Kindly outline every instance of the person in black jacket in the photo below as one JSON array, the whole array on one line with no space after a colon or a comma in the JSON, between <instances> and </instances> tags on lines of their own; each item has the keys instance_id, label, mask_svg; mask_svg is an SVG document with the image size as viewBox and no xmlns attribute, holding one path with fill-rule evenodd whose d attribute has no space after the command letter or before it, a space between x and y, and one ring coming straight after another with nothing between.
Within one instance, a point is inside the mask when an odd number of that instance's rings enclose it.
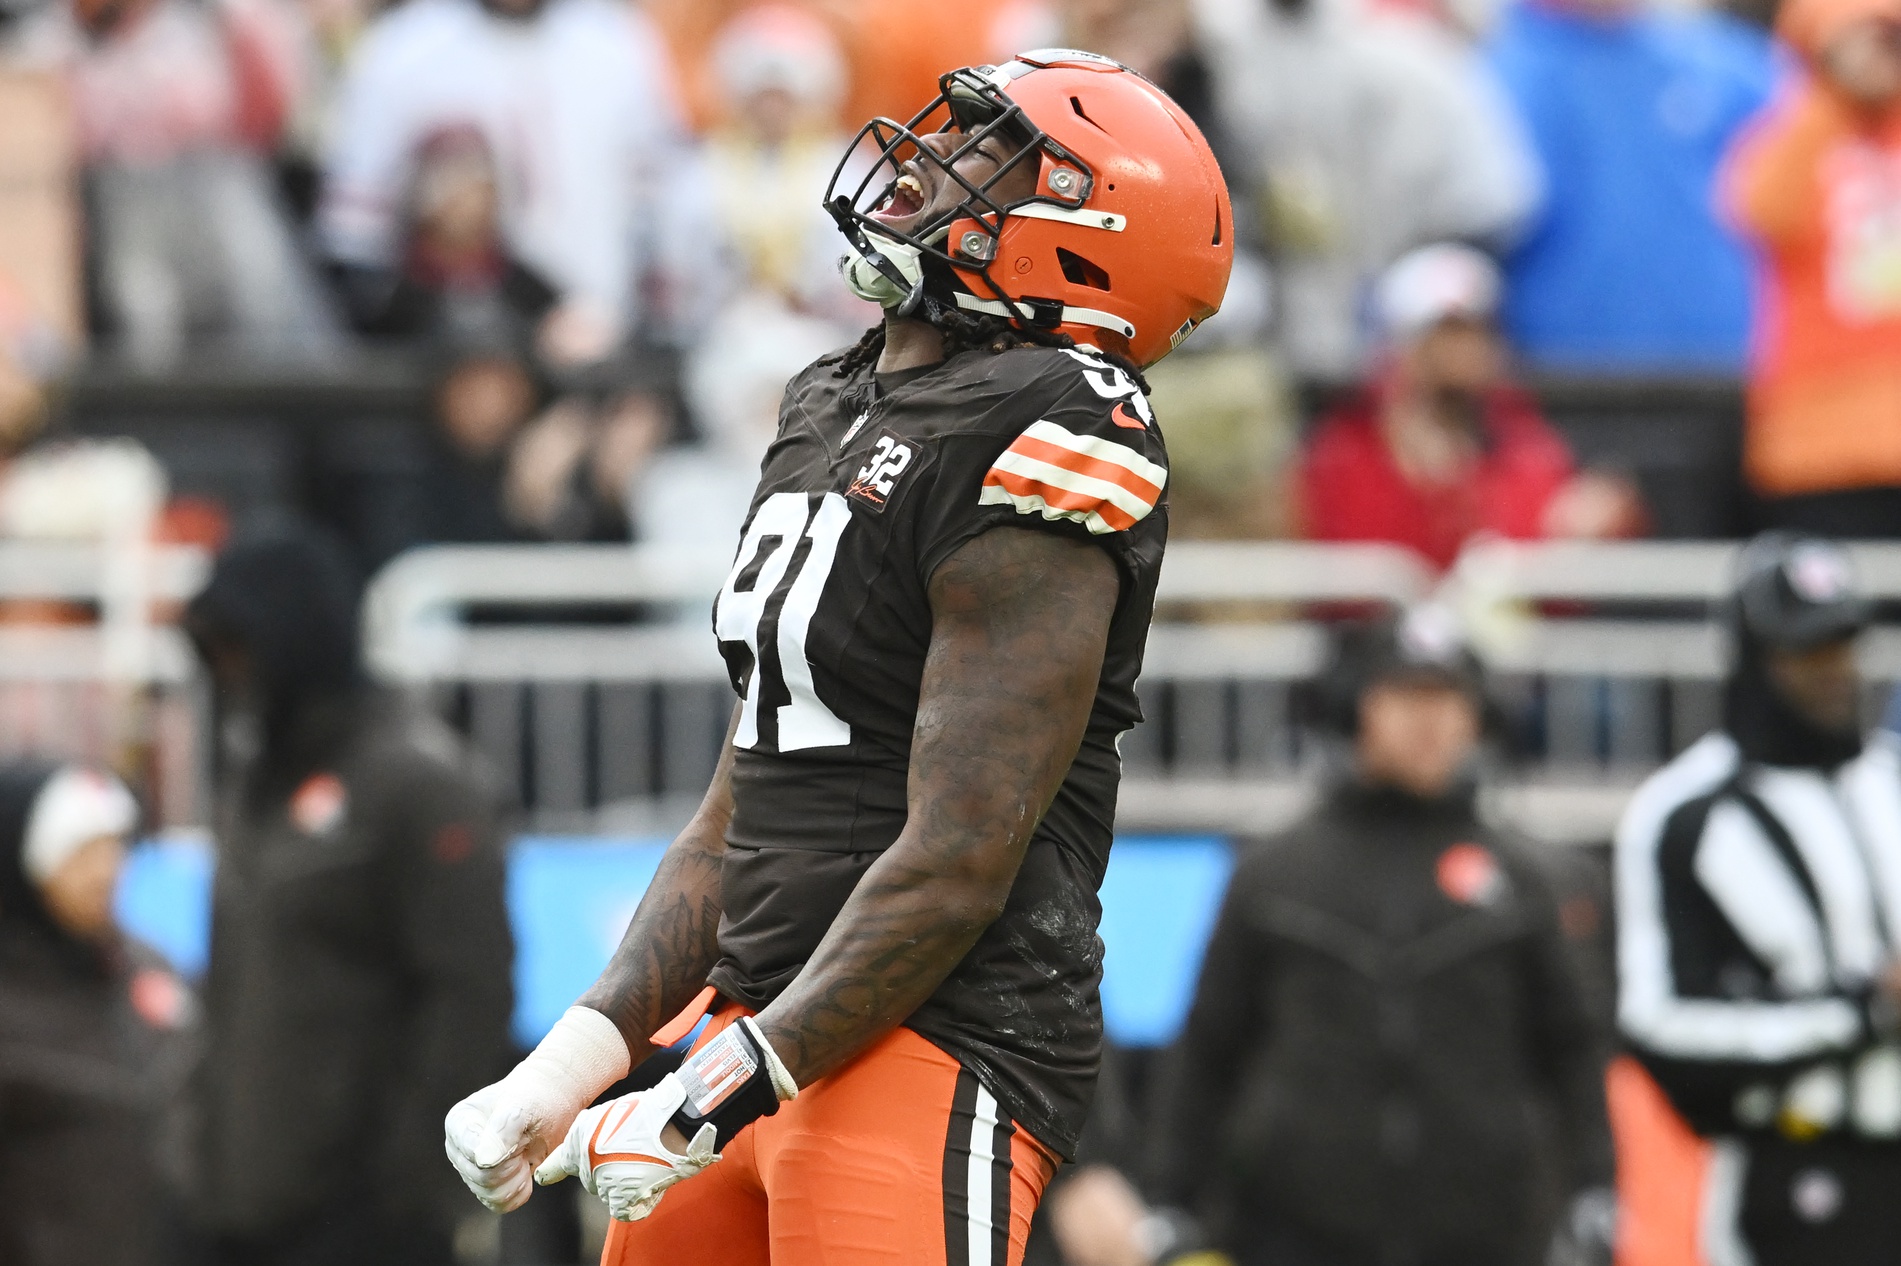
<instances>
[{"instance_id":1,"label":"person in black jacket","mask_svg":"<svg viewBox=\"0 0 1901 1266\"><path fill-rule=\"evenodd\" d=\"M1352 736L1352 770L1305 820L1281 836L1244 847L1213 932L1175 1068L1156 1186L1162 1200L1198 1209L1239 1266L1519 1266L1556 1260L1608 1262L1614 1215L1611 1154L1604 1098L1605 1041L1592 1021L1547 880L1521 844L1477 817L1471 771L1483 717L1479 671L1442 610L1426 607L1399 621L1352 630L1319 692L1339 727ZM1554 1242L1555 1194L1570 1197Z\"/></svg>"},{"instance_id":2,"label":"person in black jacket","mask_svg":"<svg viewBox=\"0 0 1901 1266\"><path fill-rule=\"evenodd\" d=\"M139 816L133 799L117 778L82 767L28 759L0 767L0 1262L15 1266L159 1266L176 1168L166 1165L164 1124L190 1052L191 993L154 952L123 937L113 920L112 902L127 837Z\"/></svg>"},{"instance_id":3,"label":"person in black jacket","mask_svg":"<svg viewBox=\"0 0 1901 1266\"><path fill-rule=\"evenodd\" d=\"M449 1263L454 1223L479 1209L440 1159L439 1120L460 1094L508 1066L512 946L503 902L503 857L495 810L452 732L361 675L353 578L337 544L294 525L240 539L220 557L207 586L188 606L186 625L213 675L220 738L213 925L205 996L207 1051L196 1086L196 1216L223 1266Z\"/></svg>"}]
</instances>

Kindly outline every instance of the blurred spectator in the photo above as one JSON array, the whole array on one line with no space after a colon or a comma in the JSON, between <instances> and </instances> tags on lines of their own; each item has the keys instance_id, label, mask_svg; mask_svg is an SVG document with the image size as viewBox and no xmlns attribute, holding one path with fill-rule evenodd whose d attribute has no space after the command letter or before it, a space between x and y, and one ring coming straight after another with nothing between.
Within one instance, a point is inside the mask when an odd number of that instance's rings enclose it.
<instances>
[{"instance_id":1,"label":"blurred spectator","mask_svg":"<svg viewBox=\"0 0 1901 1266\"><path fill-rule=\"evenodd\" d=\"M542 387L523 360L504 344L459 351L447 361L433 392L434 414L429 459L418 506L419 518L401 545L385 554L423 543L496 543L524 539L527 533L509 518L504 502L509 451L542 404Z\"/></svg>"},{"instance_id":2,"label":"blurred spectator","mask_svg":"<svg viewBox=\"0 0 1901 1266\"><path fill-rule=\"evenodd\" d=\"M0 182L8 191L0 207L0 343L19 368L43 378L78 350L86 328L79 142L67 84L57 71L34 67L35 57L23 55L7 21L0 16L0 116L7 124L0 132ZM32 9L17 14L17 23L34 25ZM0 403L0 419L9 411L9 404ZM0 400L9 397L9 389L0 386ZM33 0L34 9L54 0Z\"/></svg>"},{"instance_id":3,"label":"blurred spectator","mask_svg":"<svg viewBox=\"0 0 1901 1266\"><path fill-rule=\"evenodd\" d=\"M187 988L151 951L122 937L112 915L116 882L138 814L131 795L117 779L86 768L18 761L0 769L0 1208L0 1259L12 1266L140 1266L162 1262L165 1205L177 1176L164 1153L164 1120L189 1051L184 1036L195 1006ZM111 1169L106 1190L85 1178L104 1163Z\"/></svg>"},{"instance_id":4,"label":"blurred spectator","mask_svg":"<svg viewBox=\"0 0 1901 1266\"><path fill-rule=\"evenodd\" d=\"M837 273L844 242L822 204L829 179L844 154L848 138L837 125L845 78L842 53L828 26L794 5L769 4L750 7L721 32L711 55L724 105L696 161L676 172L670 228L679 239L664 251L672 266L670 307L696 335L724 304L767 296L785 308L829 321L828 339L849 339L880 318L877 308L852 297Z\"/></svg>"},{"instance_id":5,"label":"blurred spectator","mask_svg":"<svg viewBox=\"0 0 1901 1266\"><path fill-rule=\"evenodd\" d=\"M1620 1019L1623 1034L1689 1127L1712 1142L1698 1219L1707 1260L1768 1266L1869 1266L1901 1260L1901 1223L1893 1215L1893 1194L1901 1180L1901 895L1901 752L1888 737L1864 741L1856 644L1872 615L1841 549L1819 538L1769 532L1746 547L1723 615L1733 652L1721 724L1648 780L1627 807L1615 843Z\"/></svg>"},{"instance_id":6,"label":"blurred spectator","mask_svg":"<svg viewBox=\"0 0 1901 1266\"><path fill-rule=\"evenodd\" d=\"M207 1052L196 1086L196 1211L221 1263L450 1263L453 1225L476 1208L441 1158L440 1121L457 1095L497 1074L508 1062L511 942L503 900L503 855L494 810L453 733L394 694L369 686L360 666L354 584L339 550L313 530L287 526L239 540L220 557L206 588L189 606L186 625L212 674L219 740L214 827L218 852L206 997Z\"/></svg>"},{"instance_id":7,"label":"blurred spectator","mask_svg":"<svg viewBox=\"0 0 1901 1266\"><path fill-rule=\"evenodd\" d=\"M162 465L134 439L117 438L61 440L40 444L16 455L0 451L0 538L129 543L144 540L165 506L167 479Z\"/></svg>"},{"instance_id":8,"label":"blurred spectator","mask_svg":"<svg viewBox=\"0 0 1901 1266\"><path fill-rule=\"evenodd\" d=\"M1293 532L1293 509L1286 494L1289 468L1300 446L1298 406L1285 373L1259 343L1228 341L1236 327L1218 324L1237 312L1226 307L1176 352L1146 371L1152 407L1167 429L1170 461L1170 539L1253 539L1285 537ZM1237 252L1237 266L1249 262L1247 255Z\"/></svg>"},{"instance_id":9,"label":"blurred spectator","mask_svg":"<svg viewBox=\"0 0 1901 1266\"><path fill-rule=\"evenodd\" d=\"M211 5L182 0L72 0L70 8L49 5L20 37L15 56L63 68L70 79L86 179L91 260L100 322L141 366L164 367L197 347L260 358L306 358L334 347L334 326L313 276L296 250L264 155L275 145L297 89L293 31L272 0L233 0Z\"/></svg>"},{"instance_id":10,"label":"blurred spectator","mask_svg":"<svg viewBox=\"0 0 1901 1266\"><path fill-rule=\"evenodd\" d=\"M806 364L850 340L849 328L793 311L770 297L755 293L730 304L705 334L687 362L683 385L701 434L700 444L667 449L635 474L630 495L635 535L639 540L687 545L722 539L739 530L748 511L766 449L777 432L785 383Z\"/></svg>"},{"instance_id":11,"label":"blurred spectator","mask_svg":"<svg viewBox=\"0 0 1901 1266\"><path fill-rule=\"evenodd\" d=\"M321 189L323 155L327 153L334 124L336 100L357 42L367 25L386 5L379 0L294 0L294 10L299 20L299 59L303 74L303 89L294 100L277 158L279 180L300 230L307 233L315 216Z\"/></svg>"},{"instance_id":12,"label":"blurred spectator","mask_svg":"<svg viewBox=\"0 0 1901 1266\"><path fill-rule=\"evenodd\" d=\"M398 231L402 255L391 265L339 266L340 280L353 323L364 333L383 337L450 341L516 339L533 330L555 302L555 292L539 275L511 255L500 221L499 182L492 152L480 129L468 124L446 126L423 139L414 158Z\"/></svg>"},{"instance_id":13,"label":"blurred spectator","mask_svg":"<svg viewBox=\"0 0 1901 1266\"><path fill-rule=\"evenodd\" d=\"M422 443L392 479L336 500L327 515L346 532L367 575L405 549L428 544L487 544L540 541L617 541L629 536L628 488L672 429L670 416L650 394L622 389L579 390L559 398L517 346L503 340L477 340L442 348L430 400L430 423Z\"/></svg>"},{"instance_id":14,"label":"blurred spectator","mask_svg":"<svg viewBox=\"0 0 1901 1266\"><path fill-rule=\"evenodd\" d=\"M703 131L713 125L723 110L721 92L710 57L711 49L719 34L732 20L762 0L647 0L645 7L664 41L674 67L684 118L694 131ZM816 15L823 11L818 3L800 3L799 7Z\"/></svg>"},{"instance_id":15,"label":"blurred spectator","mask_svg":"<svg viewBox=\"0 0 1901 1266\"><path fill-rule=\"evenodd\" d=\"M1725 146L1770 91L1772 68L1769 43L1757 28L1697 6L1652 6L1641 0L1520 0L1507 9L1491 38L1489 54L1527 126L1543 166L1547 195L1507 260L1506 333L1525 357L1540 368L1595 373L1735 372L1743 363L1749 304L1748 261L1741 245L1716 219L1713 178Z\"/></svg>"},{"instance_id":16,"label":"blurred spectator","mask_svg":"<svg viewBox=\"0 0 1901 1266\"><path fill-rule=\"evenodd\" d=\"M852 88L843 115L852 128L877 115L908 119L937 94L939 75L958 67L996 62L1015 49L998 49L999 25L1007 0L972 0L956 5L919 4L914 0L817 0L832 15L848 51Z\"/></svg>"},{"instance_id":17,"label":"blurred spectator","mask_svg":"<svg viewBox=\"0 0 1901 1266\"><path fill-rule=\"evenodd\" d=\"M56 333L31 311L25 299L4 277L0 277L0 460L19 451L38 434L44 422L47 407L45 380L64 358L65 349Z\"/></svg>"},{"instance_id":18,"label":"blurred spectator","mask_svg":"<svg viewBox=\"0 0 1901 1266\"><path fill-rule=\"evenodd\" d=\"M955 6L928 6L912 0L796 0L799 7L827 21L846 50L849 67L844 117L852 130L875 115L907 120L936 94L938 77L950 69L1000 60L1006 51L998 43L1009 34L1012 0L974 0ZM726 24L761 0L648 0L647 6L664 32L679 68L690 115L697 128L712 126L722 111L720 76L709 56Z\"/></svg>"},{"instance_id":19,"label":"blurred spectator","mask_svg":"<svg viewBox=\"0 0 1901 1266\"><path fill-rule=\"evenodd\" d=\"M501 219L512 256L548 283L560 298L541 326L540 351L553 363L599 362L614 350L637 323L640 248L653 229L648 211L677 139L677 112L665 58L652 26L638 7L606 0L412 0L377 17L360 39L338 98L319 221L326 250L339 265L396 272L403 268L405 196L425 140L448 126L473 125L487 140L497 173Z\"/></svg>"},{"instance_id":20,"label":"blurred spectator","mask_svg":"<svg viewBox=\"0 0 1901 1266\"><path fill-rule=\"evenodd\" d=\"M1471 536L1488 532L1515 539L1617 537L1640 530L1642 510L1628 483L1614 476L1578 472L1564 440L1544 421L1531 397L1510 382L1506 350L1494 325L1499 296L1499 274L1488 258L1465 247L1440 245L1417 250L1392 267L1380 282L1376 301L1390 342L1382 367L1368 388L1324 418L1299 461L1297 499L1305 536L1327 541L1384 541L1409 546L1439 567L1448 567Z\"/></svg>"},{"instance_id":21,"label":"blurred spectator","mask_svg":"<svg viewBox=\"0 0 1901 1266\"><path fill-rule=\"evenodd\" d=\"M1440 610L1427 608L1392 623L1350 630L1319 691L1328 722L1352 744L1352 769L1305 821L1279 838L1245 845L1211 937L1185 1034L1156 1169L1163 1199L1201 1211L1238 1266L1514 1266L1542 1259L1552 1195L1566 1199L1552 1260L1609 1264L1615 1203L1603 1081L1605 1044L1592 1022L1547 880L1521 843L1482 823L1475 810L1472 770L1484 712L1478 667ZM1546 1122L1558 1127L1555 1156Z\"/></svg>"},{"instance_id":22,"label":"blurred spectator","mask_svg":"<svg viewBox=\"0 0 1901 1266\"><path fill-rule=\"evenodd\" d=\"M1005 8L997 23L995 52L998 56L1049 47L1086 49L1110 57L1138 71L1168 93L1201 128L1224 164L1229 157L1219 135L1220 121L1214 103L1207 65L1195 40L1191 0L1017 0Z\"/></svg>"},{"instance_id":23,"label":"blurred spectator","mask_svg":"<svg viewBox=\"0 0 1901 1266\"><path fill-rule=\"evenodd\" d=\"M625 541L629 535L629 491L673 428L662 403L640 390L612 393L601 399L577 394L556 403L526 428L510 453L504 503L514 524L537 539L556 541Z\"/></svg>"},{"instance_id":24,"label":"blurred spectator","mask_svg":"<svg viewBox=\"0 0 1901 1266\"><path fill-rule=\"evenodd\" d=\"M1843 537L1901 536L1901 189L1894 176L1901 159L1901 4L1888 0L1790 0L1779 26L1806 68L1736 149L1726 192L1734 215L1758 247L1762 263L1746 447L1747 472L1775 524Z\"/></svg>"},{"instance_id":25,"label":"blurred spectator","mask_svg":"<svg viewBox=\"0 0 1901 1266\"><path fill-rule=\"evenodd\" d=\"M813 359L850 341L879 318L878 310L850 295L837 274L844 241L822 204L826 186L848 143L836 124L844 77L842 52L828 25L797 6L770 4L747 8L720 33L710 56L724 105L694 173L682 176L676 220L682 239L700 246L700 262L681 271L677 311L689 316L694 338L686 354L682 388L702 443L663 452L652 464L630 470L635 534L642 540L695 544L732 534L743 522L766 448L776 431L785 382ZM678 261L692 258L685 246L667 253Z\"/></svg>"},{"instance_id":26,"label":"blurred spectator","mask_svg":"<svg viewBox=\"0 0 1901 1266\"><path fill-rule=\"evenodd\" d=\"M1261 228L1275 269L1277 343L1299 377L1343 383L1360 375L1370 346L1362 320L1364 292L1371 280L1409 248L1435 240L1500 238L1532 211L1538 193L1532 156L1488 71L1469 49L1435 23L1393 12L1366 14L1346 0L1195 0L1198 36L1232 154L1229 177L1238 192L1258 191Z\"/></svg>"},{"instance_id":27,"label":"blurred spectator","mask_svg":"<svg viewBox=\"0 0 1901 1266\"><path fill-rule=\"evenodd\" d=\"M51 540L105 540L123 542L144 540L164 505L167 488L166 472L145 448L131 439L42 439L49 380L63 366L67 349L50 328L34 319L0 278L0 537ZM17 618L21 610L14 603L7 614Z\"/></svg>"}]
</instances>

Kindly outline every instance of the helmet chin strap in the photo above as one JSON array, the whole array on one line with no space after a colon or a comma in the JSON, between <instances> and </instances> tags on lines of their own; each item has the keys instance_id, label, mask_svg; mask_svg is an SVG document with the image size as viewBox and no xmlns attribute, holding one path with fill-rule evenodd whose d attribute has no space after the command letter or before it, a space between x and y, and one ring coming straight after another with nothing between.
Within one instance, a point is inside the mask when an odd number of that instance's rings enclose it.
<instances>
[{"instance_id":1,"label":"helmet chin strap","mask_svg":"<svg viewBox=\"0 0 1901 1266\"><path fill-rule=\"evenodd\" d=\"M838 205L828 207L848 242L847 253L840 259L840 271L849 289L859 298L875 303L899 316L912 316L922 305L928 316L935 303L926 297L922 250L910 243L866 229L851 216L849 205L841 198ZM947 225L930 240L937 241L948 235Z\"/></svg>"},{"instance_id":2,"label":"helmet chin strap","mask_svg":"<svg viewBox=\"0 0 1901 1266\"><path fill-rule=\"evenodd\" d=\"M841 275L854 295L888 309L902 309L901 316L915 308L921 298L924 283L921 254L917 248L897 240L860 232L840 262Z\"/></svg>"},{"instance_id":3,"label":"helmet chin strap","mask_svg":"<svg viewBox=\"0 0 1901 1266\"><path fill-rule=\"evenodd\" d=\"M1068 305L1064 305L1055 311L1056 324L1082 324L1108 330L1130 339L1136 334L1135 327L1119 315L1101 310ZM973 295L959 293L954 296L957 306L965 310L1030 321L1035 321L1038 315L1037 310L1028 303L1007 304L993 300L985 300Z\"/></svg>"},{"instance_id":4,"label":"helmet chin strap","mask_svg":"<svg viewBox=\"0 0 1901 1266\"><path fill-rule=\"evenodd\" d=\"M934 323L944 306L927 293L921 248L862 227L839 209L833 211L848 239L848 251L840 260L840 271L847 285L857 297L880 305L889 313L902 317L917 315ZM1106 329L1130 339L1136 333L1133 325L1119 315L1101 310L1065 305L1048 314L1056 318L1055 323L1075 323ZM1007 304L961 292L950 296L958 309L1035 323L1040 315L1037 309L1026 303ZM949 236L947 224L927 244Z\"/></svg>"}]
</instances>

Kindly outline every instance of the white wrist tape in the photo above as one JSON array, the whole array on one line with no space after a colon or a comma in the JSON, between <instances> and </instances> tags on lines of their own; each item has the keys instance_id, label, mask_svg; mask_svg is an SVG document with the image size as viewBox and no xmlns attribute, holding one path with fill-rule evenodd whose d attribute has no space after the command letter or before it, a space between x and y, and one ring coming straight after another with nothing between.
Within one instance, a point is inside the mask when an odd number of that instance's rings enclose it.
<instances>
[{"instance_id":1,"label":"white wrist tape","mask_svg":"<svg viewBox=\"0 0 1901 1266\"><path fill-rule=\"evenodd\" d=\"M767 1040L761 1028L752 1017L744 1017L740 1022L746 1026L758 1045L768 1069L770 1080L779 1099L783 1102L796 1098L799 1088L784 1063Z\"/></svg>"},{"instance_id":2,"label":"white wrist tape","mask_svg":"<svg viewBox=\"0 0 1901 1266\"><path fill-rule=\"evenodd\" d=\"M510 1076L511 1078L532 1079L583 1108L630 1072L631 1060L624 1038L610 1019L589 1007L572 1006Z\"/></svg>"}]
</instances>

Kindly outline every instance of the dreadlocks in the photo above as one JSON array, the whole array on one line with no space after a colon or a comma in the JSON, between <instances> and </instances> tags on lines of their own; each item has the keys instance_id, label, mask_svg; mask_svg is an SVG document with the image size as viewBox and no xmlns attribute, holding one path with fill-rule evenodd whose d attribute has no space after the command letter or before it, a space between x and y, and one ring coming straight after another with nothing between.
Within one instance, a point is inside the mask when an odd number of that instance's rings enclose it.
<instances>
[{"instance_id":1,"label":"dreadlocks","mask_svg":"<svg viewBox=\"0 0 1901 1266\"><path fill-rule=\"evenodd\" d=\"M1025 326L991 314L975 314L940 306L931 323L942 333L946 359L966 351L983 350L995 355L1022 345L1072 349L1077 344L1069 334ZM846 379L875 364L885 346L885 329L882 323L869 328L852 347L819 363L834 363L834 377ZM1124 356L1097 347L1096 352L1122 369L1146 395L1151 390L1140 368Z\"/></svg>"}]
</instances>

